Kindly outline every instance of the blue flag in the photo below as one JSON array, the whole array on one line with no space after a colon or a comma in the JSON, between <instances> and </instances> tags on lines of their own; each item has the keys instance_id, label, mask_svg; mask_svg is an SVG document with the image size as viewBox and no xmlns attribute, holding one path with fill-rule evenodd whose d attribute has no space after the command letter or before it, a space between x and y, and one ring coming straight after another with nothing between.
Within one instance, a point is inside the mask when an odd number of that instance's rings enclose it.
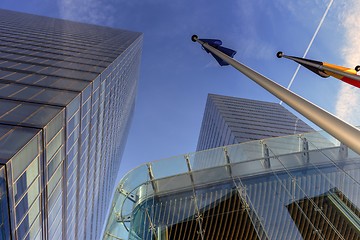
<instances>
[{"instance_id":1,"label":"blue flag","mask_svg":"<svg viewBox=\"0 0 360 240\"><path fill-rule=\"evenodd\" d=\"M218 39L198 39L208 44L218 50L229 56L229 57L233 58L236 53L236 51L228 48L222 47L222 41ZM209 51L205 48L204 49L207 53L211 53L211 54L217 61L221 66L224 66L229 65L229 64L220 58Z\"/></svg>"}]
</instances>

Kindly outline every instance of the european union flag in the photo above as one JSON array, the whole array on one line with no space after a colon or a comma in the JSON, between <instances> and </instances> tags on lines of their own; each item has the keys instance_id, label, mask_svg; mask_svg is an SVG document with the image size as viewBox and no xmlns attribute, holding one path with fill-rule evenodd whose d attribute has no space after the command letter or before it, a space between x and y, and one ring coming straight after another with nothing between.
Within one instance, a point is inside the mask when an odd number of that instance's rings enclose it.
<instances>
[{"instance_id":1,"label":"european union flag","mask_svg":"<svg viewBox=\"0 0 360 240\"><path fill-rule=\"evenodd\" d=\"M201 41L208 44L218 50L222 52L232 58L233 58L236 53L236 51L228 48L222 47L222 41L218 39L198 39ZM221 66L224 66L229 65L229 64L217 56L215 55L205 48L204 49L205 51L213 56Z\"/></svg>"}]
</instances>

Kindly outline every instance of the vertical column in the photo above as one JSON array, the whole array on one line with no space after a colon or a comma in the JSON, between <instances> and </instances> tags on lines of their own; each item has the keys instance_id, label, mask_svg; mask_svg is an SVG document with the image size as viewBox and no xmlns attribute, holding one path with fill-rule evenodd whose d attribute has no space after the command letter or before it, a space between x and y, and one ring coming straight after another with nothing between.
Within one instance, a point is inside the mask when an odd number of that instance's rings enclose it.
<instances>
[{"instance_id":1,"label":"vertical column","mask_svg":"<svg viewBox=\"0 0 360 240\"><path fill-rule=\"evenodd\" d=\"M79 145L80 121L80 107L81 95L78 95L66 108L66 170L66 208L66 239L75 239L76 226L77 188L78 171Z\"/></svg>"},{"instance_id":2,"label":"vertical column","mask_svg":"<svg viewBox=\"0 0 360 240\"><path fill-rule=\"evenodd\" d=\"M59 115L52 120L45 129L44 138L44 159L45 169L44 173L45 177L45 184L46 188L45 190L47 209L46 216L47 214L47 238L52 239L60 239L63 235L64 213L63 209L64 203L64 171L65 149L65 113L63 110Z\"/></svg>"},{"instance_id":3,"label":"vertical column","mask_svg":"<svg viewBox=\"0 0 360 240\"><path fill-rule=\"evenodd\" d=\"M5 240L10 239L10 230L9 211L9 207L7 191L6 180L6 176L5 165L0 165L0 237Z\"/></svg>"},{"instance_id":4,"label":"vertical column","mask_svg":"<svg viewBox=\"0 0 360 240\"><path fill-rule=\"evenodd\" d=\"M89 84L87 88L82 92L81 97L81 110L80 108L81 116L81 121L79 151L79 156L80 154L78 165L78 174L77 189L78 195L76 216L77 226L76 235L76 239L84 239L85 223L86 202L86 198L88 187L87 183L88 173L89 155L90 133L91 104L91 100L92 84Z\"/></svg>"}]
</instances>

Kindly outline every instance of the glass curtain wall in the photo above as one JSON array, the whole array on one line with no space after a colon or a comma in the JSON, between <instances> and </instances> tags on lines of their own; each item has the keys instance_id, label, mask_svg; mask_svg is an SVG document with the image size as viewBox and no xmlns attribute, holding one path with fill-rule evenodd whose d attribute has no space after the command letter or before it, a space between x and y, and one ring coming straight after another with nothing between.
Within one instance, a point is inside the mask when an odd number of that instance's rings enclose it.
<instances>
[{"instance_id":1,"label":"glass curtain wall","mask_svg":"<svg viewBox=\"0 0 360 240\"><path fill-rule=\"evenodd\" d=\"M25 239L98 239L110 204L109 194L114 186L134 108L142 45L142 34L135 32L32 15L4 10L0 10L0 129L5 129L4 134L0 134L0 166L4 166L7 193L9 201L5 203L4 190L0 192L2 207L7 206L17 214L2 214L1 231L11 230L4 238ZM26 158L19 153L26 150L25 145L39 141L38 155L30 154L24 165L19 164L17 157ZM26 131L35 131L39 139L27 138ZM29 141L10 142L8 136L12 136L12 141L17 138ZM11 155L8 151L12 143L15 147ZM14 209L18 209L19 217Z\"/></svg>"},{"instance_id":2,"label":"glass curtain wall","mask_svg":"<svg viewBox=\"0 0 360 240\"><path fill-rule=\"evenodd\" d=\"M323 132L313 133L266 139L223 147L144 164L128 173L119 184L113 200L113 208L108 220L104 239L238 239L360 239L359 225L360 221L360 184L360 157L345 146Z\"/></svg>"}]
</instances>

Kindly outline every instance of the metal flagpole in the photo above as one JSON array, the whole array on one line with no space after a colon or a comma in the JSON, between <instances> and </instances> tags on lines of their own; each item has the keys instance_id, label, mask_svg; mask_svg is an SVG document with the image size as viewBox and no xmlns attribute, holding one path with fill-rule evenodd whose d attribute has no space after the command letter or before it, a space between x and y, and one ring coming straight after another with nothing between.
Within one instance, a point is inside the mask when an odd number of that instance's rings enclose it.
<instances>
[{"instance_id":1,"label":"metal flagpole","mask_svg":"<svg viewBox=\"0 0 360 240\"><path fill-rule=\"evenodd\" d=\"M293 58L295 57L285 55L281 52L278 52L277 55L278 58L282 58L282 57L293 60L294 61L300 64L302 64L310 66L322 71L327 71L332 73L335 74L344 76L353 80L360 81L360 75L356 75L348 73L344 71L337 70L320 64L314 63L310 61L306 61L305 59L297 58ZM354 70L359 71L360 66L356 66Z\"/></svg>"},{"instance_id":2,"label":"metal flagpole","mask_svg":"<svg viewBox=\"0 0 360 240\"><path fill-rule=\"evenodd\" d=\"M192 41L200 43L203 47L235 68L278 98L284 102L321 128L360 155L360 131L356 128L333 115L307 100L301 97L289 90L271 80L239 62L213 47L206 42L202 41L195 35L192 36Z\"/></svg>"}]
</instances>

